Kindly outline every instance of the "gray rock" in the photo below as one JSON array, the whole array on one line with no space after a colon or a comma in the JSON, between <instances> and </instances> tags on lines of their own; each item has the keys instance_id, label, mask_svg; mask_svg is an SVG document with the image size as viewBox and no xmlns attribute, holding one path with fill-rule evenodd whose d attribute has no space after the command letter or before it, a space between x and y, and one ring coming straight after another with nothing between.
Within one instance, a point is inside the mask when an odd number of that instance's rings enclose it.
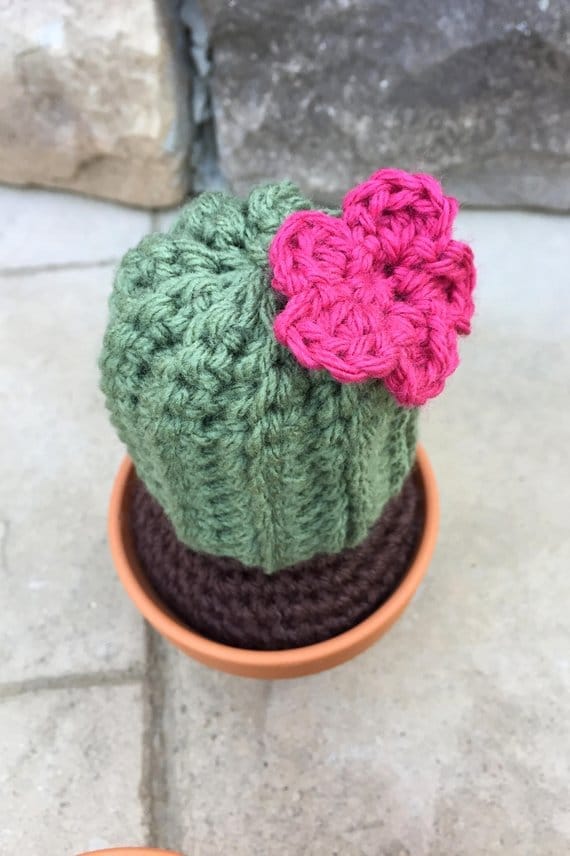
<instances>
[{"instance_id":1,"label":"gray rock","mask_svg":"<svg viewBox=\"0 0 570 856\"><path fill-rule=\"evenodd\" d=\"M0 14L0 180L16 184L34 184L63 187L138 205L165 206L181 201L188 188L189 174L187 158L191 133L189 77L182 44L183 31L173 19L170 1L140 0L136 4L106 3L104 9L89 0L23 0L19 3L4 4Z\"/></svg>"},{"instance_id":2,"label":"gray rock","mask_svg":"<svg viewBox=\"0 0 570 856\"><path fill-rule=\"evenodd\" d=\"M335 201L352 185L383 165L434 172L466 203L500 205L527 205L561 209L570 208L570 104L569 7L565 0L512 1L478 0L465 4L447 0L402 0L396 4L371 0L321 0L308 4L303 0L248 0L240 3L204 0L205 16L211 30L215 67L213 82L221 162L230 182L241 192L253 182L287 176L320 201Z\"/></svg>"}]
</instances>

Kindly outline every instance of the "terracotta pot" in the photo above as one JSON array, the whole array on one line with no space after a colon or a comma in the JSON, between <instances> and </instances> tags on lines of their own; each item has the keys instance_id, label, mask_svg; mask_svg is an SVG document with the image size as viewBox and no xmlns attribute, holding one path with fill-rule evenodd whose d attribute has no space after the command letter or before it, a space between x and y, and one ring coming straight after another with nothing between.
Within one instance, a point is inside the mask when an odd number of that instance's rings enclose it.
<instances>
[{"instance_id":1,"label":"terracotta pot","mask_svg":"<svg viewBox=\"0 0 570 856\"><path fill-rule=\"evenodd\" d=\"M181 854L166 850L142 847L126 847L122 848L115 848L93 851L88 853L78 854L78 856L181 856Z\"/></svg>"},{"instance_id":2,"label":"terracotta pot","mask_svg":"<svg viewBox=\"0 0 570 856\"><path fill-rule=\"evenodd\" d=\"M316 673L343 663L365 650L381 637L400 616L412 598L427 570L436 542L439 520L439 505L435 477L426 453L421 446L417 448L417 466L425 497L425 519L418 549L409 569L396 591L370 616L349 630L328 640L304 647L275 651L248 650L218 643L202 636L185 626L164 606L147 581L136 555L128 523L129 513L130 488L135 477L134 467L130 458L125 458L118 472L111 496L108 521L110 547L118 574L129 595L143 615L158 632L187 655L213 668L241 676L268 679L291 678Z\"/></svg>"}]
</instances>

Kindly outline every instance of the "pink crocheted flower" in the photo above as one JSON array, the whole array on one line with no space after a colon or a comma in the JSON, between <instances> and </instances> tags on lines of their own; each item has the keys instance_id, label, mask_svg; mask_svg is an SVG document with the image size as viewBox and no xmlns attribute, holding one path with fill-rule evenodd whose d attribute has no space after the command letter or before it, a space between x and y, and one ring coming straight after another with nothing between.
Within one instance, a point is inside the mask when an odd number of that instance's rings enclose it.
<instances>
[{"instance_id":1,"label":"pink crocheted flower","mask_svg":"<svg viewBox=\"0 0 570 856\"><path fill-rule=\"evenodd\" d=\"M341 218L318 211L299 211L287 217L275 235L268 254L273 271L272 286L289 299L274 321L275 336L309 369L325 369L340 382L357 382L372 378L380 379L402 405L416 406L441 393L446 379L458 365L457 335L469 333L474 306L471 298L476 278L472 251L467 245L451 238L452 226L458 207L456 200L445 196L439 183L431 176L384 168L345 195Z\"/></svg>"}]
</instances>

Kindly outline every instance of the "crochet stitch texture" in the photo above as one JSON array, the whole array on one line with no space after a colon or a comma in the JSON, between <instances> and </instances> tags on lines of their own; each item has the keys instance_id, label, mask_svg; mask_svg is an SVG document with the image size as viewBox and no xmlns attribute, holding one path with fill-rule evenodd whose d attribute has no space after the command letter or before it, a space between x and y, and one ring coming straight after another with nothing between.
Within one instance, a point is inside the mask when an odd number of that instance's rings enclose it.
<instances>
[{"instance_id":1,"label":"crochet stitch texture","mask_svg":"<svg viewBox=\"0 0 570 856\"><path fill-rule=\"evenodd\" d=\"M100 362L103 389L111 417L136 466L137 472L172 522L181 541L197 551L233 558L271 573L321 553L335 553L361 543L391 497L398 492L413 463L416 440L416 410L402 407L379 381L343 384L324 371L307 371L274 336L273 325L284 299L272 288L267 249L286 217L311 206L294 186L287 182L254 189L245 201L220 193L206 193L189 203L168 233L150 235L126 255L118 269L110 302L110 314Z\"/></svg>"},{"instance_id":2,"label":"crochet stitch texture","mask_svg":"<svg viewBox=\"0 0 570 856\"><path fill-rule=\"evenodd\" d=\"M293 212L279 229L270 248L274 287L290 299L275 321L276 338L289 347L304 367L328 370L334 378L344 382L356 382L371 378L381 379L402 405L419 406L442 391L446 379L458 365L457 334L469 334L474 305L471 296L476 281L471 247L450 237L458 206L456 200L445 196L439 183L431 176L384 168L345 195L341 218L319 211Z\"/></svg>"},{"instance_id":3,"label":"crochet stitch texture","mask_svg":"<svg viewBox=\"0 0 570 856\"><path fill-rule=\"evenodd\" d=\"M223 644L258 650L277 650L314 644L346 631L366 618L391 595L407 572L416 551L423 527L423 487L413 470L398 494L392 497L364 540L357 546L332 555L321 555L269 575L227 557L215 557L194 551L181 543L161 508L138 479L133 482L128 518L135 551L146 578L167 608L194 631Z\"/></svg>"}]
</instances>

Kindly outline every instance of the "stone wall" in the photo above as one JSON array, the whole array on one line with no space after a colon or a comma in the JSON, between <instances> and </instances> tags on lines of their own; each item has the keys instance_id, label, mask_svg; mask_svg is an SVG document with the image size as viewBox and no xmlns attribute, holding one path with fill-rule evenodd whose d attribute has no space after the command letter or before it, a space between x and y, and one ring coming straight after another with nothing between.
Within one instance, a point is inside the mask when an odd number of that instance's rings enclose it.
<instances>
[{"instance_id":1,"label":"stone wall","mask_svg":"<svg viewBox=\"0 0 570 856\"><path fill-rule=\"evenodd\" d=\"M185 51L185 32L179 25L176 7L164 0L138 0L132 3L113 2L99 3L86 0L21 0L0 8L0 180L16 184L37 184L66 188L144 206L167 206L182 200L189 187L188 155L191 135L190 127L189 66Z\"/></svg>"},{"instance_id":2,"label":"stone wall","mask_svg":"<svg viewBox=\"0 0 570 856\"><path fill-rule=\"evenodd\" d=\"M241 191L254 182L288 174L316 199L337 201L346 189L383 164L433 172L466 203L489 205L526 205L565 209L570 208L570 7L567 0L471 0L467 3L452 0L279 0L204 0L215 57L213 86L221 164L231 184Z\"/></svg>"},{"instance_id":3,"label":"stone wall","mask_svg":"<svg viewBox=\"0 0 570 856\"><path fill-rule=\"evenodd\" d=\"M97 4L87 0L24 0L0 6L0 181L63 187L149 207L169 206L181 200L189 190L223 186L223 174L233 188L242 193L254 182L290 177L319 202L337 201L346 189L383 164L433 172L466 203L570 209L570 8L566 0L472 0L468 3L445 0L138 0L134 3Z\"/></svg>"}]
</instances>

